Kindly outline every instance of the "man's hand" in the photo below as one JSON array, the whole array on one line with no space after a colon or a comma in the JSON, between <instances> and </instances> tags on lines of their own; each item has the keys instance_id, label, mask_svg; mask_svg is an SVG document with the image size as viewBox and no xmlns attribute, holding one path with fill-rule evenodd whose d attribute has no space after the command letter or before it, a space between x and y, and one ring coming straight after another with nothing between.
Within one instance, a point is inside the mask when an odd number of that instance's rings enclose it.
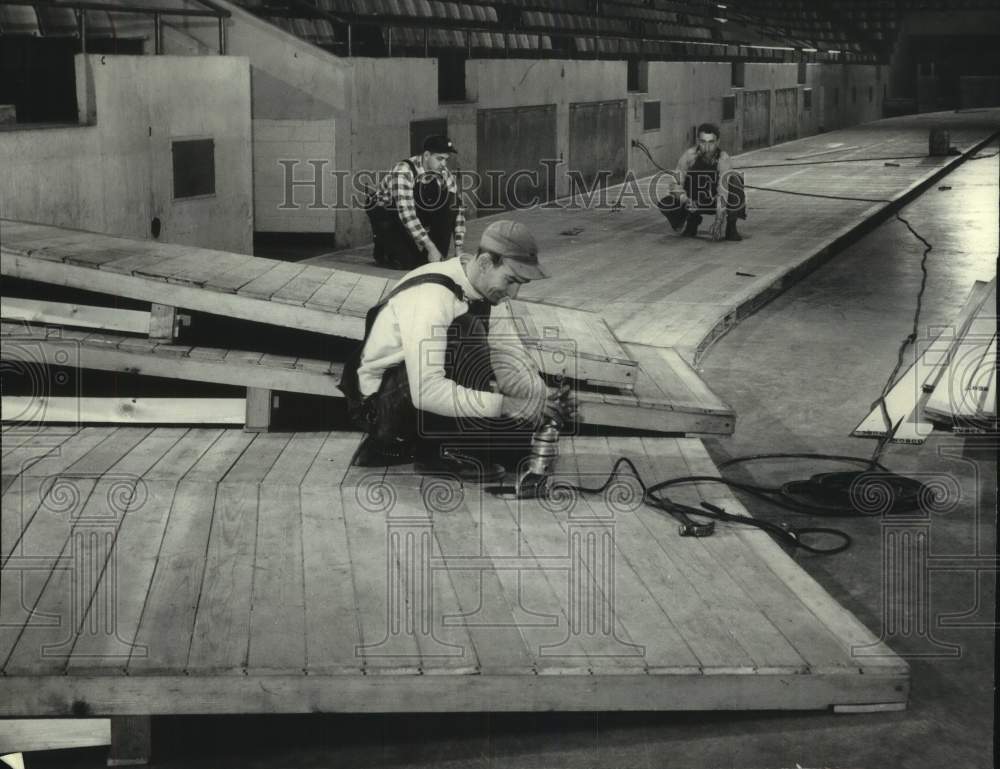
<instances>
[{"instance_id":1,"label":"man's hand","mask_svg":"<svg viewBox=\"0 0 1000 769\"><path fill-rule=\"evenodd\" d=\"M501 410L501 415L532 426L538 426L544 419L548 418L563 422L573 419L576 415L576 403L572 395L568 384L564 384L561 388L545 387L545 398L531 397L527 398L509 395L504 395Z\"/></svg>"},{"instance_id":2,"label":"man's hand","mask_svg":"<svg viewBox=\"0 0 1000 769\"><path fill-rule=\"evenodd\" d=\"M725 238L727 219L727 213L725 208L721 208L717 210L711 230L711 236L713 240L720 241Z\"/></svg>"},{"instance_id":3,"label":"man's hand","mask_svg":"<svg viewBox=\"0 0 1000 769\"><path fill-rule=\"evenodd\" d=\"M440 262L443 258L440 252L436 246L432 242L428 242L427 249L427 256L429 262Z\"/></svg>"},{"instance_id":4,"label":"man's hand","mask_svg":"<svg viewBox=\"0 0 1000 769\"><path fill-rule=\"evenodd\" d=\"M683 206L688 204L689 200L687 194L682 190L678 196L679 203Z\"/></svg>"}]
</instances>

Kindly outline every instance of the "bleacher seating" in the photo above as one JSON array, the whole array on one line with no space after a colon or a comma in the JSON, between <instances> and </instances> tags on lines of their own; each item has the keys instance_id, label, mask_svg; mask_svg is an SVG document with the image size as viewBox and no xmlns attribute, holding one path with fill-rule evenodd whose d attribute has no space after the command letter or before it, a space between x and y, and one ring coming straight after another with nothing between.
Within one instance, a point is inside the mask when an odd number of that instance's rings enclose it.
<instances>
[{"instance_id":1,"label":"bleacher seating","mask_svg":"<svg viewBox=\"0 0 1000 769\"><path fill-rule=\"evenodd\" d=\"M494 0L487 2L448 0L236 0L244 8L290 34L340 55L426 55L430 49L465 50L473 55L496 56L550 51L554 55L623 58L636 57L725 59L729 58L797 61L809 50L808 59L823 60L832 51L847 53L841 60L869 60L876 51L883 53L897 30L896 0L833 0L818 6L807 0L740 0L734 7L707 0ZM0 4L0 36L79 37L78 12L69 7ZM149 15L121 11L85 10L86 38L149 39L153 34L153 21ZM912 7L936 7L940 0L897 0ZM961 0L965 3L985 3L991 0Z\"/></svg>"},{"instance_id":2,"label":"bleacher seating","mask_svg":"<svg viewBox=\"0 0 1000 769\"><path fill-rule=\"evenodd\" d=\"M33 6L27 5L0 5L0 34L7 36L40 36L41 32L36 12Z\"/></svg>"},{"instance_id":3,"label":"bleacher seating","mask_svg":"<svg viewBox=\"0 0 1000 769\"><path fill-rule=\"evenodd\" d=\"M16 4L0 4L0 37L79 38L81 27L77 9L67 6ZM153 34L153 21L148 15L121 11L87 9L82 11L84 20L85 37L89 40L134 40L148 38Z\"/></svg>"}]
</instances>

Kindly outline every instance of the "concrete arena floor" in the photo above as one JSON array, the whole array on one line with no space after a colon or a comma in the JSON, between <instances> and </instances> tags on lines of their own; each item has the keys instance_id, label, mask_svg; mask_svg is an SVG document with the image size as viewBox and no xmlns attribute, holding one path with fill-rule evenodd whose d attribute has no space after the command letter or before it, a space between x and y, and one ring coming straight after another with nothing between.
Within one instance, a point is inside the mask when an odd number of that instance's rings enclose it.
<instances>
[{"instance_id":1,"label":"concrete arena floor","mask_svg":"<svg viewBox=\"0 0 1000 769\"><path fill-rule=\"evenodd\" d=\"M912 694L906 712L857 715L717 712L685 714L647 713L464 714L397 716L160 717L154 720L154 766L235 769L314 767L686 767L806 767L984 768L993 766L995 573L981 576L978 610L974 580L969 574L938 572L931 577L930 618L933 626L941 614L973 610L969 628L932 628L935 640L959 645L959 657L912 657ZM778 451L870 455L874 441L848 437L894 366L899 343L910 331L920 277L921 245L892 218L718 341L703 361L705 379L739 414L735 436L706 442L714 459ZM996 273L1000 165L996 157L966 162L941 182L901 212L932 245L920 328L946 323L955 317L974 279L987 280ZM932 520L932 554L996 553L996 441L937 433L922 446L890 446L882 461L902 474L947 473L958 482L962 497L953 511ZM876 633L883 626L881 520L837 520L856 542L848 552L833 557L797 556L800 564ZM844 466L800 461L758 462L735 474L769 485ZM27 768L103 766L105 748L26 754ZM889 636L892 648L905 656L933 649L923 636ZM791 520L748 498L751 511L774 520ZM982 526L973 526L976 507L982 512ZM806 525L807 518L793 516L795 524Z\"/></svg>"}]
</instances>

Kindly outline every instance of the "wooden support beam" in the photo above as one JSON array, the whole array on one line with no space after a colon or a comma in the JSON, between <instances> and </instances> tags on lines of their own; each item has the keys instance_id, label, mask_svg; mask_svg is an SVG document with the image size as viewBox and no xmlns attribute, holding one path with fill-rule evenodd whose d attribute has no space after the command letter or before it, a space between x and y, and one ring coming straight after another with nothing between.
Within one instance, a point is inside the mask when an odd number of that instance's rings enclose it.
<instances>
[{"instance_id":1,"label":"wooden support beam","mask_svg":"<svg viewBox=\"0 0 1000 769\"><path fill-rule=\"evenodd\" d=\"M0 315L5 320L12 320L133 333L146 334L150 326L150 313L142 311L45 301L12 297L4 297L0 303Z\"/></svg>"},{"instance_id":2,"label":"wooden support beam","mask_svg":"<svg viewBox=\"0 0 1000 769\"><path fill-rule=\"evenodd\" d=\"M148 334L151 339L166 340L175 340L179 334L180 318L175 307L156 303L151 304Z\"/></svg>"},{"instance_id":3,"label":"wooden support beam","mask_svg":"<svg viewBox=\"0 0 1000 769\"><path fill-rule=\"evenodd\" d=\"M111 767L128 766L144 766L149 763L151 752L151 718L147 716L118 716L111 719L111 747L107 761L107 766Z\"/></svg>"},{"instance_id":4,"label":"wooden support beam","mask_svg":"<svg viewBox=\"0 0 1000 769\"><path fill-rule=\"evenodd\" d=\"M266 432L270 426L272 405L276 405L277 396L273 396L276 403L272 403L272 390L251 387L247 389L245 423L245 430L249 432Z\"/></svg>"},{"instance_id":5,"label":"wooden support beam","mask_svg":"<svg viewBox=\"0 0 1000 769\"><path fill-rule=\"evenodd\" d=\"M244 423L245 401L240 398L149 398L4 396L2 402L3 422L92 424L97 423L145 424L229 424L240 425Z\"/></svg>"}]
</instances>

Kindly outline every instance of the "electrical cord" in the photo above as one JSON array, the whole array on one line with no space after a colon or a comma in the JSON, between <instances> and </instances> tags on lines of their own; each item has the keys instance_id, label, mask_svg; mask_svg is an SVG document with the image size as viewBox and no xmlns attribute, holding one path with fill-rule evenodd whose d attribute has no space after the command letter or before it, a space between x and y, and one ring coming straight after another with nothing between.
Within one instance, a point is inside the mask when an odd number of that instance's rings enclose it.
<instances>
[{"instance_id":1,"label":"electrical cord","mask_svg":"<svg viewBox=\"0 0 1000 769\"><path fill-rule=\"evenodd\" d=\"M633 464L624 457L617 461L606 483L598 489L576 488L581 492L600 493L610 484L624 460L640 482L646 504L686 519L689 514L706 515L712 519L755 526L771 533L782 541L818 554L833 554L845 551L851 544L850 536L838 530L821 528L788 529L764 522L732 515L717 507L702 503L704 510L679 506L666 498L657 497L656 492L675 484L698 482L718 482L761 498L785 509L819 515L836 515L863 517L918 509L931 492L920 482L892 473L880 461L889 442L905 416L893 425L885 400L903 364L907 348L916 341L928 275L926 261L934 246L917 232L907 219L895 211L895 216L924 247L920 262L921 280L917 295L911 331L900 343L895 364L871 409L879 408L885 429L870 458L815 454L769 454L734 458L718 466L719 470L737 463L770 458L802 458L856 462L866 465L863 471L815 474L808 480L792 481L772 489L706 476L692 476L664 481L647 488ZM828 195L745 185L749 188L796 196L863 202L892 204L891 200ZM842 544L831 548L815 548L802 543L800 534L819 533L842 537ZM868 160L906 159L907 155L890 158L843 159L775 165L807 165ZM642 141L634 143L660 171L676 175L658 164ZM882 500L882 504L871 504L873 500L867 500L871 513L863 513L866 493ZM971 158L982 159L999 155L999 151L990 155Z\"/></svg>"},{"instance_id":2,"label":"electrical cord","mask_svg":"<svg viewBox=\"0 0 1000 769\"><path fill-rule=\"evenodd\" d=\"M620 473L619 468L625 464L641 486L643 503L677 518L682 522L682 534L690 533L696 536L706 536L712 532L711 528L690 520L692 515L701 516L711 520L750 526L766 531L787 545L820 555L832 555L845 551L852 543L852 539L846 532L828 527L802 527L796 528L778 525L767 521L732 514L717 506L703 501L700 509L677 503L665 495L657 494L665 488L675 485L710 482L719 483L763 497L773 503L795 512L801 512L792 500L784 500L782 489L772 489L745 484L714 476L685 476L664 481L648 486L631 460L621 456L615 463L607 479L601 486L593 487L565 484L570 488L581 493L596 494L603 493ZM815 535L832 537L841 540L840 544L830 547L819 547L804 540L803 535L810 537ZM857 512L847 509L824 508L823 515L859 516Z\"/></svg>"}]
</instances>

